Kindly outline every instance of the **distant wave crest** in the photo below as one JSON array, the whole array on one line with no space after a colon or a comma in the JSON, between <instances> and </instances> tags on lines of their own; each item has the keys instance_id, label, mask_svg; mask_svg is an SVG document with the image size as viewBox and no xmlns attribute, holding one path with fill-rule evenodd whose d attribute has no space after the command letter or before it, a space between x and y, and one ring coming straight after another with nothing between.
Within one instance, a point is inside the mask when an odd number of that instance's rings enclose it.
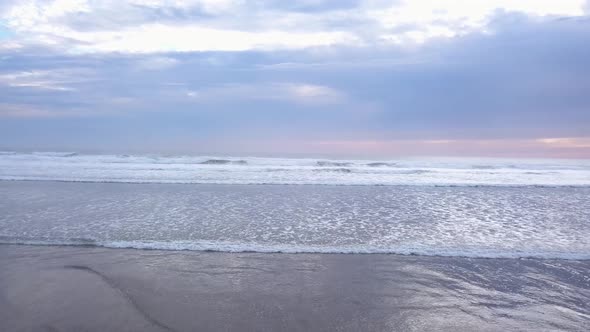
<instances>
[{"instance_id":1,"label":"distant wave crest","mask_svg":"<svg viewBox=\"0 0 590 332\"><path fill-rule=\"evenodd\" d=\"M247 165L247 161L243 160L234 160L216 159L211 159L204 161L199 163L199 164L208 165L226 165L230 164L235 165Z\"/></svg>"},{"instance_id":2,"label":"distant wave crest","mask_svg":"<svg viewBox=\"0 0 590 332\"><path fill-rule=\"evenodd\" d=\"M492 169L496 169L499 167L488 165L472 165L472 169L487 170Z\"/></svg>"},{"instance_id":3,"label":"distant wave crest","mask_svg":"<svg viewBox=\"0 0 590 332\"><path fill-rule=\"evenodd\" d=\"M32 155L46 157L74 157L80 155L76 152L33 152Z\"/></svg>"},{"instance_id":4,"label":"distant wave crest","mask_svg":"<svg viewBox=\"0 0 590 332\"><path fill-rule=\"evenodd\" d=\"M337 160L306 158L275 158L220 156L200 156L83 154L75 152L22 152L0 151L0 180L21 180L83 182L231 184L339 185L391 186L398 185L427 186L539 186L543 187L572 186L590 186L590 161L544 160L531 161L523 160L467 159L448 159L348 160Z\"/></svg>"},{"instance_id":5,"label":"distant wave crest","mask_svg":"<svg viewBox=\"0 0 590 332\"><path fill-rule=\"evenodd\" d=\"M328 169L316 169L313 171L318 172L328 172L345 173L352 173L352 170L348 168L330 168Z\"/></svg>"},{"instance_id":6,"label":"distant wave crest","mask_svg":"<svg viewBox=\"0 0 590 332\"><path fill-rule=\"evenodd\" d=\"M322 167L345 167L350 166L353 164L349 162L344 162L326 161L317 161L316 164L317 166Z\"/></svg>"},{"instance_id":7,"label":"distant wave crest","mask_svg":"<svg viewBox=\"0 0 590 332\"><path fill-rule=\"evenodd\" d=\"M394 167L398 165L396 163L378 162L371 162L373 163L368 163L367 166L372 167Z\"/></svg>"}]
</instances>

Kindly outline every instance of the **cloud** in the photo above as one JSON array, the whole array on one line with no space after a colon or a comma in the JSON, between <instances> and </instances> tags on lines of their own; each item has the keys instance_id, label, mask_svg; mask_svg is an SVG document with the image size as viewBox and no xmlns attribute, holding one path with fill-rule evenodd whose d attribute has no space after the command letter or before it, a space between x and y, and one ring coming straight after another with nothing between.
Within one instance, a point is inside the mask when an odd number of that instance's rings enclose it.
<instances>
[{"instance_id":1,"label":"cloud","mask_svg":"<svg viewBox=\"0 0 590 332\"><path fill-rule=\"evenodd\" d=\"M314 1L294 2L272 1L211 1L139 0L132 2L110 1L17 1L0 4L0 19L10 31L0 42L0 117L0 140L16 146L81 142L90 146L122 146L134 139L140 145L148 134L157 142L181 133L187 142L209 142L217 140L259 142L289 142L291 149L395 151L394 143L413 141L425 152L502 154L502 149L514 143L516 155L529 149L553 155L566 150L579 155L584 152L590 124L590 20L579 10L585 4L579 1L482 1L466 2L442 1Z\"/></svg>"},{"instance_id":2,"label":"cloud","mask_svg":"<svg viewBox=\"0 0 590 332\"><path fill-rule=\"evenodd\" d=\"M301 142L298 147L305 146L305 151L312 151L316 153L337 152L344 154L348 151L360 151L367 156L376 156L385 154L410 156L417 155L442 156L454 155L473 156L480 156L484 150L487 157L540 157L573 158L588 158L590 154L590 138L586 137L571 138L520 139L484 139L432 140L407 139L391 140L350 140Z\"/></svg>"},{"instance_id":3,"label":"cloud","mask_svg":"<svg viewBox=\"0 0 590 332\"><path fill-rule=\"evenodd\" d=\"M304 12L312 12L314 13L328 11L332 11L348 9L356 9L361 5L362 1L358 0L340 0L336 1L330 0L309 0L293 1L271 0L267 0L265 1L255 1L257 7L262 8L287 11Z\"/></svg>"},{"instance_id":4,"label":"cloud","mask_svg":"<svg viewBox=\"0 0 590 332\"><path fill-rule=\"evenodd\" d=\"M113 32L88 33L68 32L64 31L64 35L86 43L74 48L74 52L86 53L103 52L147 53L162 52L220 51L242 51L256 49L293 49L354 43L356 39L353 35L343 32L313 32L305 33L278 31L249 32L234 30L213 29L196 25L182 26L175 26L156 24L149 24Z\"/></svg>"},{"instance_id":5,"label":"cloud","mask_svg":"<svg viewBox=\"0 0 590 332\"><path fill-rule=\"evenodd\" d=\"M18 104L0 103L0 118L45 118L68 117L77 117L83 115L77 110L55 110L47 108L41 108L34 105L24 104Z\"/></svg>"},{"instance_id":6,"label":"cloud","mask_svg":"<svg viewBox=\"0 0 590 332\"><path fill-rule=\"evenodd\" d=\"M0 13L0 17L15 34L14 38L17 42L58 47L65 52L95 53L108 52L137 53L226 51L300 49L338 45L357 46L394 43L404 45L418 44L434 38L452 38L474 32L483 32L496 11L514 12L538 16L584 16L585 1L581 0L492 1L480 0L461 2L452 0L436 1L341 1L305 0L292 2L276 1L246 1L230 0L218 1L202 0L180 1L158 0L136 0L129 2L112 1L98 2L83 0L57 0L51 1L29 0L22 2L13 2Z\"/></svg>"},{"instance_id":7,"label":"cloud","mask_svg":"<svg viewBox=\"0 0 590 332\"><path fill-rule=\"evenodd\" d=\"M543 144L549 147L555 148L559 148L590 149L590 137L579 137L575 138L570 137L566 138L547 138L537 139L536 142Z\"/></svg>"},{"instance_id":8,"label":"cloud","mask_svg":"<svg viewBox=\"0 0 590 332\"><path fill-rule=\"evenodd\" d=\"M145 70L162 70L169 69L179 64L178 60L173 58L160 56L161 57L153 57L141 60L137 63L138 69Z\"/></svg>"},{"instance_id":9,"label":"cloud","mask_svg":"<svg viewBox=\"0 0 590 332\"><path fill-rule=\"evenodd\" d=\"M0 73L0 85L4 85L16 88L30 88L50 90L61 91L73 91L76 89L68 85L87 80L87 78L80 77L83 73L88 75L89 70L58 69L54 70L38 70L14 72L4 73Z\"/></svg>"},{"instance_id":10,"label":"cloud","mask_svg":"<svg viewBox=\"0 0 590 332\"><path fill-rule=\"evenodd\" d=\"M263 84L230 84L221 86L188 91L186 95L190 98L198 102L214 102L221 103L229 101L243 100L262 101L283 101L306 104L335 104L343 102L346 100L345 94L331 87L311 84L289 83L265 83Z\"/></svg>"}]
</instances>

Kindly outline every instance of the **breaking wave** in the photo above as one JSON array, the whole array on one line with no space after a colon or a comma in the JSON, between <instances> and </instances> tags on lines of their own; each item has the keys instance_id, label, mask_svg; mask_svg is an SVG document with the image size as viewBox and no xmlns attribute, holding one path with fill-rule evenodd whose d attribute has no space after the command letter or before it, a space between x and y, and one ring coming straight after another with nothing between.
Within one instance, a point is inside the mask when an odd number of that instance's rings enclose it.
<instances>
[{"instance_id":1,"label":"breaking wave","mask_svg":"<svg viewBox=\"0 0 590 332\"><path fill-rule=\"evenodd\" d=\"M2 151L0 155L0 180L145 183L263 184L318 185L373 185L451 186L590 186L590 160L508 160L500 159L480 160L453 158L378 160L342 160L279 158L196 156L128 155L96 155L71 152L39 152L25 153Z\"/></svg>"},{"instance_id":2,"label":"breaking wave","mask_svg":"<svg viewBox=\"0 0 590 332\"><path fill-rule=\"evenodd\" d=\"M496 166L486 165L474 165L470 166L474 169L487 170L493 169L497 169L497 167Z\"/></svg>"},{"instance_id":3,"label":"breaking wave","mask_svg":"<svg viewBox=\"0 0 590 332\"><path fill-rule=\"evenodd\" d=\"M315 172L328 172L345 173L352 173L352 170L348 168L332 168L328 169L314 169Z\"/></svg>"},{"instance_id":4,"label":"breaking wave","mask_svg":"<svg viewBox=\"0 0 590 332\"><path fill-rule=\"evenodd\" d=\"M317 161L316 164L317 166L324 167L345 167L350 166L353 164L349 162L342 162L324 161Z\"/></svg>"},{"instance_id":5,"label":"breaking wave","mask_svg":"<svg viewBox=\"0 0 590 332\"><path fill-rule=\"evenodd\" d=\"M395 167L398 165L395 163L377 162L371 162L373 163L368 163L367 166L372 167Z\"/></svg>"},{"instance_id":6,"label":"breaking wave","mask_svg":"<svg viewBox=\"0 0 590 332\"><path fill-rule=\"evenodd\" d=\"M204 161L199 163L199 164L208 165L226 165L230 164L235 165L247 165L247 161L243 160L233 160L215 159L211 159Z\"/></svg>"},{"instance_id":7,"label":"breaking wave","mask_svg":"<svg viewBox=\"0 0 590 332\"><path fill-rule=\"evenodd\" d=\"M23 239L4 237L0 237L0 245L66 246L97 247L120 249L160 250L183 251L197 251L243 253L279 253L302 254L308 253L331 254L388 254L426 256L453 257L486 258L563 259L570 260L590 260L590 253L584 253L549 251L507 251L491 249L487 250L480 249L476 250L456 249L434 249L402 246L387 248L365 245L343 246L319 246L278 244L274 245L250 243L239 243L208 241L99 241L90 239L78 238L57 240L43 239Z\"/></svg>"}]
</instances>

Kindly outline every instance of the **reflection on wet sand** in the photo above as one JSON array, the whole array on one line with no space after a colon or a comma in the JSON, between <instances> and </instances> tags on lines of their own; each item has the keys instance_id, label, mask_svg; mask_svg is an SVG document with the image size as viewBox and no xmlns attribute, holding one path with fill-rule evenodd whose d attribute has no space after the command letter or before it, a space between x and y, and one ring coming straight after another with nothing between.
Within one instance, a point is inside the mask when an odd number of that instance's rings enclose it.
<instances>
[{"instance_id":1,"label":"reflection on wet sand","mask_svg":"<svg viewBox=\"0 0 590 332\"><path fill-rule=\"evenodd\" d=\"M382 255L218 253L66 247L40 247L1 245L0 250L0 317L0 330L56 330L60 331L103 330L190 331L194 330L233 331L360 331L458 331L553 330L580 331L590 324L590 261L518 259L483 259Z\"/></svg>"}]
</instances>

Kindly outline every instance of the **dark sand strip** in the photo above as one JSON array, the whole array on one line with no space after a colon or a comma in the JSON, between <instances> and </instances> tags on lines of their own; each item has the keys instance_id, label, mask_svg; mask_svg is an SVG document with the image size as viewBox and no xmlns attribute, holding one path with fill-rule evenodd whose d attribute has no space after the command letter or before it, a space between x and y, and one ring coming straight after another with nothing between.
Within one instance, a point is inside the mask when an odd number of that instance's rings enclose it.
<instances>
[{"instance_id":1,"label":"dark sand strip","mask_svg":"<svg viewBox=\"0 0 590 332\"><path fill-rule=\"evenodd\" d=\"M586 331L590 325L590 261L486 259L374 255L278 254L151 251L76 247L47 247L0 245L0 331L477 331Z\"/></svg>"}]
</instances>

